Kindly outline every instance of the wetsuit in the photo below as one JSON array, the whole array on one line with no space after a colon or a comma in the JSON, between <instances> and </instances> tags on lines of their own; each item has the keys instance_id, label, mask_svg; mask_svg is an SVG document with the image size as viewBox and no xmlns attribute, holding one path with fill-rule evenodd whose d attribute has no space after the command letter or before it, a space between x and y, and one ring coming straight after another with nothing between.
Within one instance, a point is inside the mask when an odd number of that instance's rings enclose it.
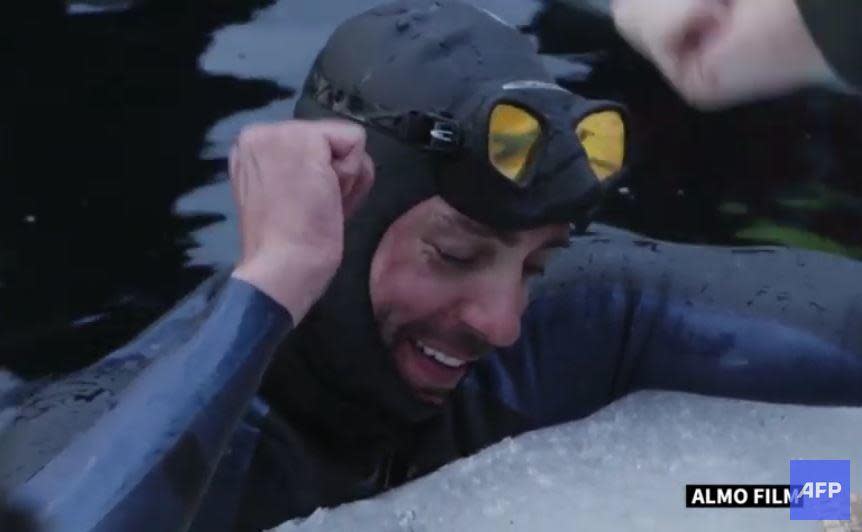
<instances>
[{"instance_id":1,"label":"wetsuit","mask_svg":"<svg viewBox=\"0 0 862 532\"><path fill-rule=\"evenodd\" d=\"M818 253L777 249L721 249L659 243L605 228L601 234L579 238L555 260L534 291L517 344L489 355L471 373L439 414L415 424L399 423L380 412L343 401L339 390L327 388L297 362L291 378L280 372L281 393L255 398L227 445L198 513L195 530L257 530L311 512L314 508L371 496L475 451L506 436L584 416L635 389L660 388L782 402L862 405L862 263ZM211 280L141 337L95 367L32 395L1 444L6 452L10 436L18 439L18 452L31 447L14 468L4 463L3 481L29 478L29 494L65 503L64 518L105 513L101 529L173 529L184 523L183 510L194 507L225 427L231 427L244 398L227 393L214 409L197 408L198 420L177 433L134 421L148 414L133 392L160 396L158 365L177 368L187 359L231 359L230 353L251 352L243 378L257 378L259 353L271 353L273 340L283 334L289 321L266 297L238 281ZM65 484L51 482L49 459L80 460L100 442L112 442L110 415L128 420L126 428L143 441L159 441L178 451L150 455L148 483L135 479L124 453L97 461L133 484L134 490L103 498L117 506L90 507L92 498L75 499L82 489L112 489L82 473L77 492ZM202 395L221 386L205 366L195 366L209 386L197 386ZM204 444L199 427L209 426L213 437ZM84 430L84 445L71 439L72 434ZM67 421L66 432L57 428L58 415Z\"/></svg>"},{"instance_id":2,"label":"wetsuit","mask_svg":"<svg viewBox=\"0 0 862 532\"><path fill-rule=\"evenodd\" d=\"M862 4L857 0L797 0L797 4L810 32L829 63L843 80L858 88L862 87Z\"/></svg>"},{"instance_id":3,"label":"wetsuit","mask_svg":"<svg viewBox=\"0 0 862 532\"><path fill-rule=\"evenodd\" d=\"M33 517L53 530L151 531L184 529L192 518L198 502L278 343L292 327L292 319L286 310L255 287L222 274L206 282L167 315L132 342L93 366L59 381L0 397L0 408L17 406L16 419L0 433L0 490L8 487L15 507L32 510Z\"/></svg>"},{"instance_id":4,"label":"wetsuit","mask_svg":"<svg viewBox=\"0 0 862 532\"><path fill-rule=\"evenodd\" d=\"M231 488L215 483L209 504L201 511L201 530L212 530L216 523L236 522L239 529L252 530L274 525L291 516L308 514L316 507L374 495L510 435L583 417L635 389L658 388L781 402L862 405L862 287L854 280L862 278L861 263L815 253L793 250L708 248L661 243L606 229L605 234L578 239L556 261L534 289L532 302L524 316L520 340L511 348L492 353L475 368L440 415L413 426L404 426L376 411L364 410L339 399L339 391L316 385L314 373L297 362L289 375L281 371L278 392L265 388L270 404L258 401L237 434L238 459L224 464L217 478L235 482ZM226 493L234 497L240 492L238 508L224 503Z\"/></svg>"}]
</instances>

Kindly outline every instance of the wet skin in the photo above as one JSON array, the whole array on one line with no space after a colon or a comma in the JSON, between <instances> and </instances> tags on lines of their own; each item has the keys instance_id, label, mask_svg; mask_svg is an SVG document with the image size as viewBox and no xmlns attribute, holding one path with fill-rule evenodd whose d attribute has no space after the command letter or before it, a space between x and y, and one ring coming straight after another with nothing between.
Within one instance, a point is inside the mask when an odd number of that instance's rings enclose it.
<instances>
[{"instance_id":1,"label":"wet skin","mask_svg":"<svg viewBox=\"0 0 862 532\"><path fill-rule=\"evenodd\" d=\"M527 230L503 233L495 231L461 214L437 196L415 206L395 221L382 238L371 263L370 294L374 313L383 339L400 375L422 401L440 405L467 372L471 364L493 348L512 345L520 335L520 320L528 299L528 281L533 276L541 274L553 250L568 245L569 226L565 224L549 225Z\"/></svg>"}]
</instances>

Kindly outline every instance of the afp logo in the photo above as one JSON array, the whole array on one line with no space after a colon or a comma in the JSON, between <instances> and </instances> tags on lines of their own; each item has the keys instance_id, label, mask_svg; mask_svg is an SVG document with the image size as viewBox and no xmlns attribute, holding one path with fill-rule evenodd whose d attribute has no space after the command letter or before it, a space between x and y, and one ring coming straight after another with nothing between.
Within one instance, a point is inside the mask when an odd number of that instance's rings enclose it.
<instances>
[{"instance_id":1,"label":"afp logo","mask_svg":"<svg viewBox=\"0 0 862 532\"><path fill-rule=\"evenodd\" d=\"M790 509L790 520L849 520L851 515L850 500L850 460L790 460L790 485L794 487Z\"/></svg>"},{"instance_id":2,"label":"afp logo","mask_svg":"<svg viewBox=\"0 0 862 532\"><path fill-rule=\"evenodd\" d=\"M798 501L802 498L814 499L818 499L824 496L831 499L839 494L843 491L843 485L839 482L830 481L832 482L809 482L805 483L801 490L797 491L794 495L794 499Z\"/></svg>"}]
</instances>

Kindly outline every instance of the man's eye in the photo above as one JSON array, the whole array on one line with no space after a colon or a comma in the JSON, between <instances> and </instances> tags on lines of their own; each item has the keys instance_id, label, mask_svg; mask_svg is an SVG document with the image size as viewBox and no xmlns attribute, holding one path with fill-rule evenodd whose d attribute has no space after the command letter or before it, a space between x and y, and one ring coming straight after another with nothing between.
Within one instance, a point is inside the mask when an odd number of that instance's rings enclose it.
<instances>
[{"instance_id":1,"label":"man's eye","mask_svg":"<svg viewBox=\"0 0 862 532\"><path fill-rule=\"evenodd\" d=\"M436 246L432 246L439 258L452 265L460 267L467 267L472 266L476 259L472 256L453 253Z\"/></svg>"}]
</instances>

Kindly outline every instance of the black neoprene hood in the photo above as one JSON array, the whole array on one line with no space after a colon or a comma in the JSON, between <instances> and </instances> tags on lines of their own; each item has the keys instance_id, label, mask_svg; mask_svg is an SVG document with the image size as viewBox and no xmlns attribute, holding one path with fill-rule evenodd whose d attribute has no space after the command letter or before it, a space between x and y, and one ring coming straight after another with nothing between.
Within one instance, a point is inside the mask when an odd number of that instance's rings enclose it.
<instances>
[{"instance_id":1,"label":"black neoprene hood","mask_svg":"<svg viewBox=\"0 0 862 532\"><path fill-rule=\"evenodd\" d=\"M590 162L572 127L588 114L611 107L623 114L617 103L589 101L556 85L529 38L485 11L456 1L409 0L381 6L341 24L319 55L305 84L297 110L297 117L338 116L357 120L376 132L387 132L408 150L400 150L373 137L368 151L381 168L380 180L389 180L386 162L394 158L414 161L412 173L396 176L401 186L422 189L426 196L437 194L467 216L498 229L517 230L552 223L586 222L601 198L602 184L590 168ZM494 169L488 155L489 116L498 104L509 104L528 111L540 124L541 136L530 158L530 181L524 186L515 186ZM421 151L432 152L430 158L417 158Z\"/></svg>"},{"instance_id":2,"label":"black neoprene hood","mask_svg":"<svg viewBox=\"0 0 862 532\"><path fill-rule=\"evenodd\" d=\"M284 388L284 374L308 373L304 381L315 380L334 392L331 398L345 414L342 424L365 414L362 405L371 405L404 420L425 416L430 407L420 403L399 376L379 333L368 291L371 260L386 229L400 216L424 200L439 195L465 215L499 229L519 229L550 222L575 222L596 206L601 191L581 150L560 150L556 137L561 135L555 116L573 117L595 107L556 86L530 39L486 11L450 0L400 0L360 14L339 26L321 51L309 75L294 113L298 119L344 118L344 110L355 111L368 104L387 110L443 112L467 125L481 122L470 114L484 107L483 97L500 92L507 83L515 83L511 94L539 113L550 126L546 166L538 168L547 175L534 178L536 185L517 191L482 167L481 157L442 157L440 153L424 150L373 127L368 128L367 150L375 162L375 183L363 205L346 224L343 261L326 292L291 337L288 356L279 356L268 377L270 399L292 393L295 397L284 397L282 403L295 405L308 399ZM561 188L548 186L553 172L584 175ZM571 129L565 133L569 148L574 144ZM475 134L468 127L462 132L465 137ZM577 196L579 205L567 200ZM549 89L543 93L530 87Z\"/></svg>"}]
</instances>

